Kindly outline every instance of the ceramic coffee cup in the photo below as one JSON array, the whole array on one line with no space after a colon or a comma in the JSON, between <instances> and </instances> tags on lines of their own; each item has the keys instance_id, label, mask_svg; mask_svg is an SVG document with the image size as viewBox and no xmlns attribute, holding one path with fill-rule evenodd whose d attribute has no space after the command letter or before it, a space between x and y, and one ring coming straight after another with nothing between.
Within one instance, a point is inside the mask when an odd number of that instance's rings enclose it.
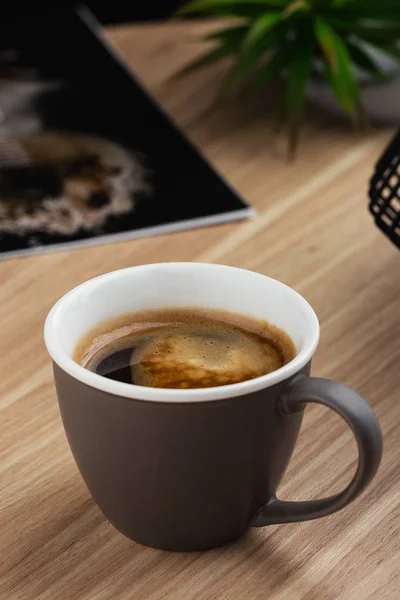
<instances>
[{"instance_id":1,"label":"ceramic coffee cup","mask_svg":"<svg viewBox=\"0 0 400 600\"><path fill-rule=\"evenodd\" d=\"M381 460L382 440L379 424L370 406L354 391L342 384L309 376L311 361L319 340L319 325L314 311L304 298L284 284L257 273L225 266L194 263L166 263L134 267L110 273L86 282L65 295L50 311L45 326L45 341L54 364L54 373L61 414L70 446L83 479L98 506L113 525L131 539L148 546L175 551L203 550L228 543L242 536L249 527L316 519L344 508L363 491L374 476ZM104 378L79 366L71 357L76 342L85 332L103 320L129 311L168 307L203 307L226 310L266 320L288 332L295 344L298 353L293 360L275 372L249 381L220 387L185 390L159 389L132 385ZM358 468L352 481L342 492L328 498L299 502L280 501L276 493L293 451L299 433L305 406L310 402L327 406L344 418L356 438L359 454Z\"/></svg>"}]
</instances>

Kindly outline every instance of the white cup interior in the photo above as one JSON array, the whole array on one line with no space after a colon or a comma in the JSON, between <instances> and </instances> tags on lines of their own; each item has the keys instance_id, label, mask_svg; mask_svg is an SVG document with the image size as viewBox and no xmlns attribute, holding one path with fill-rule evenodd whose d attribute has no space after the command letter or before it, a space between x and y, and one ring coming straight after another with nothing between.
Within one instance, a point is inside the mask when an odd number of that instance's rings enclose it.
<instances>
[{"instance_id":1,"label":"white cup interior","mask_svg":"<svg viewBox=\"0 0 400 600\"><path fill-rule=\"evenodd\" d=\"M93 387L122 396L151 401L205 401L237 396L271 386L296 373L308 363L315 351L319 337L319 324L314 311L304 298L286 285L258 273L220 265L196 263L163 263L134 267L109 273L88 281L69 292L55 304L48 315L45 326L45 342L52 359L65 371L77 379ZM177 390L149 388L113 381L95 374L76 364L71 357L76 343L83 334L102 321L121 314L145 309L170 308L176 307L198 307L227 310L262 319L282 329L292 338L297 350L296 358L277 371L250 381L219 387L188 390Z\"/></svg>"}]
</instances>

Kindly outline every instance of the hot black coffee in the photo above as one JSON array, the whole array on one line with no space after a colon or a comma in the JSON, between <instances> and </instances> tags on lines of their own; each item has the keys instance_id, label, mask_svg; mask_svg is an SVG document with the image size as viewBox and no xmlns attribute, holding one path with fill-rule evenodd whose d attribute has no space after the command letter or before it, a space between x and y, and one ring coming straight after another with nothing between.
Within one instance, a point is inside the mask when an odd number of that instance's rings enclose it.
<instances>
[{"instance_id":1,"label":"hot black coffee","mask_svg":"<svg viewBox=\"0 0 400 600\"><path fill-rule=\"evenodd\" d=\"M115 380L149 387L182 389L211 387L237 383L255 378L275 371L294 358L296 352L293 342L285 332L262 321L228 312L197 309L151 310L125 315L100 324L81 339L75 348L74 360L86 368L100 375Z\"/></svg>"}]
</instances>

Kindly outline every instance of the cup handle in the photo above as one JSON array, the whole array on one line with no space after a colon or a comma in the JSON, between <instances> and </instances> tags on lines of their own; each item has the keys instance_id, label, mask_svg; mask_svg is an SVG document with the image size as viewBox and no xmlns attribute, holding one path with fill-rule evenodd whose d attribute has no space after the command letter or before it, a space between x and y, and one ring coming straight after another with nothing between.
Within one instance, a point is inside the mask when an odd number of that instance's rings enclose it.
<instances>
[{"instance_id":1,"label":"cup handle","mask_svg":"<svg viewBox=\"0 0 400 600\"><path fill-rule=\"evenodd\" d=\"M312 378L300 374L284 391L278 402L278 409L280 414L288 416L293 413L304 409L305 404L312 403L321 404L330 408L342 417L352 430L357 442L359 455L358 468L350 484L341 492L333 496L317 500L293 502L280 500L274 496L256 514L251 525L257 527L273 524L303 521L310 520L326 516L343 508L355 499L367 486L377 472L382 456L382 435L379 423L372 409L365 400L350 388L340 383L325 379Z\"/></svg>"}]
</instances>

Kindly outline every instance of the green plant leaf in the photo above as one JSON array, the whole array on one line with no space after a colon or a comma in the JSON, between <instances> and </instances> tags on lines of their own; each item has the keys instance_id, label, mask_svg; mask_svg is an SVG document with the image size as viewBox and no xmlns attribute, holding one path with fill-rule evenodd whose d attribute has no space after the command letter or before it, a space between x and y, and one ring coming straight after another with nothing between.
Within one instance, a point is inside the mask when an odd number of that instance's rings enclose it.
<instances>
[{"instance_id":1,"label":"green plant leaf","mask_svg":"<svg viewBox=\"0 0 400 600\"><path fill-rule=\"evenodd\" d=\"M243 46L246 47L253 44L258 41L261 37L265 36L281 19L281 13L266 13L257 18L254 22L250 27L246 36L243 43Z\"/></svg>"},{"instance_id":2,"label":"green plant leaf","mask_svg":"<svg viewBox=\"0 0 400 600\"><path fill-rule=\"evenodd\" d=\"M245 77L250 74L256 64L270 48L277 44L284 34L285 30L282 30L276 27L250 46L243 47L238 56L237 61L228 75L220 90L219 97L222 97L234 90Z\"/></svg>"},{"instance_id":3,"label":"green plant leaf","mask_svg":"<svg viewBox=\"0 0 400 600\"><path fill-rule=\"evenodd\" d=\"M358 10L365 7L369 9L373 8L377 6L377 0L327 0L329 5L334 8L342 8L352 10ZM379 0L379 4L382 6L395 8L398 7L398 0Z\"/></svg>"},{"instance_id":4,"label":"green plant leaf","mask_svg":"<svg viewBox=\"0 0 400 600\"><path fill-rule=\"evenodd\" d=\"M312 10L312 1L304 0L292 0L287 6L283 12L283 18L287 18L297 13L306 12Z\"/></svg>"},{"instance_id":5,"label":"green plant leaf","mask_svg":"<svg viewBox=\"0 0 400 600\"><path fill-rule=\"evenodd\" d=\"M353 3L354 5L354 1L352 0L332 0L330 3L330 5L334 8L342 7Z\"/></svg>"},{"instance_id":6,"label":"green plant leaf","mask_svg":"<svg viewBox=\"0 0 400 600\"><path fill-rule=\"evenodd\" d=\"M178 78L197 69L203 68L228 57L237 54L242 46L244 34L249 30L244 26L237 26L235 27L230 27L215 31L203 37L202 40L207 41L217 41L218 45L186 65L179 71L175 74L174 78Z\"/></svg>"},{"instance_id":7,"label":"green plant leaf","mask_svg":"<svg viewBox=\"0 0 400 600\"><path fill-rule=\"evenodd\" d=\"M284 48L278 48L265 64L261 66L249 84L249 91L253 92L257 92L264 88L285 69L292 56L292 49L287 46Z\"/></svg>"},{"instance_id":8,"label":"green plant leaf","mask_svg":"<svg viewBox=\"0 0 400 600\"><path fill-rule=\"evenodd\" d=\"M221 43L226 43L231 44L233 43L242 44L244 38L248 31L248 26L244 25L242 26L230 27L221 29L213 32L204 36L199 39L202 41L217 41Z\"/></svg>"},{"instance_id":9,"label":"green plant leaf","mask_svg":"<svg viewBox=\"0 0 400 600\"><path fill-rule=\"evenodd\" d=\"M302 114L305 101L306 88L311 74L315 49L314 39L311 32L306 32L310 35L302 35L296 40L295 47L294 57L290 65L286 76L284 106L285 104L285 118L289 127L289 135L290 153L293 154L297 145L299 124Z\"/></svg>"},{"instance_id":10,"label":"green plant leaf","mask_svg":"<svg viewBox=\"0 0 400 600\"><path fill-rule=\"evenodd\" d=\"M206 53L201 56L193 61L187 64L180 70L174 74L173 79L176 79L189 73L195 70L209 66L214 63L233 55L236 51L236 49L227 44L217 47Z\"/></svg>"},{"instance_id":11,"label":"green plant leaf","mask_svg":"<svg viewBox=\"0 0 400 600\"><path fill-rule=\"evenodd\" d=\"M352 60L362 69L370 73L376 77L383 80L387 78L385 74L381 70L379 66L365 48L354 40L352 41L348 41L347 44Z\"/></svg>"},{"instance_id":12,"label":"green plant leaf","mask_svg":"<svg viewBox=\"0 0 400 600\"><path fill-rule=\"evenodd\" d=\"M288 0L193 0L190 2L182 6L176 13L178 15L183 15L197 13L219 14L218 11L228 9L232 15L240 15L240 7L246 6L256 8L259 10L271 8L283 8L286 4Z\"/></svg>"},{"instance_id":13,"label":"green plant leaf","mask_svg":"<svg viewBox=\"0 0 400 600\"><path fill-rule=\"evenodd\" d=\"M334 92L345 110L354 120L362 109L360 90L357 83L352 65L351 57L344 41L336 33L325 19L319 17L314 20L314 28L316 37L325 58L325 75Z\"/></svg>"}]
</instances>

